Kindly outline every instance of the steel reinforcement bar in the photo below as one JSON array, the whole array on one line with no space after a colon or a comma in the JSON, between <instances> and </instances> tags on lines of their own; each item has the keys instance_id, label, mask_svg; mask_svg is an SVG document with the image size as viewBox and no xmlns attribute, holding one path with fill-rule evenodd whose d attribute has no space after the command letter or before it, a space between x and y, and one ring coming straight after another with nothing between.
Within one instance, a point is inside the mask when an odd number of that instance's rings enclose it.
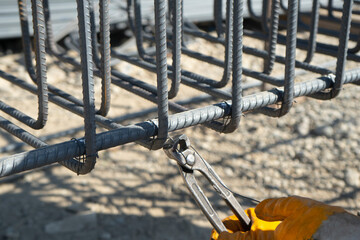
<instances>
[{"instance_id":1,"label":"steel reinforcement bar","mask_svg":"<svg viewBox=\"0 0 360 240\"><path fill-rule=\"evenodd\" d=\"M84 139L77 139L49 146L42 147L38 149L13 155L0 159L0 177L8 176L17 173L37 168L57 162L61 162L85 154L85 144ZM122 127L96 135L96 150L99 151L113 147L149 138L157 135L158 127L158 119L152 119L152 120L128 126ZM227 116L231 113L232 103L229 101L176 114L170 115L168 121L168 131L170 132L193 126L222 118ZM241 111L245 112L258 109L281 101L284 93L282 89L276 89L243 97L242 102ZM317 79L295 84L294 89L294 97L309 96L320 91L331 88L334 84L334 79L330 77L322 77ZM353 83L360 80L360 69L355 69L345 74L344 83Z\"/></svg>"},{"instance_id":2,"label":"steel reinforcement bar","mask_svg":"<svg viewBox=\"0 0 360 240\"><path fill-rule=\"evenodd\" d=\"M280 117L288 113L293 105L294 98L304 96L325 100L336 97L347 83L360 84L360 68L345 70L346 61L360 62L359 34L354 33L350 30L359 25L351 16L360 14L353 9L354 0L344 1L342 9L334 8L331 3L327 6L329 22L339 24L338 30L327 30L320 26L322 5L316 0L312 1L309 8L313 11L307 24L301 17L309 14L300 10L298 0L263 0L260 7L262 15L258 15L252 0L214 0L213 18L215 34L202 31L195 25L184 20L184 0L154 0L152 31L144 28L141 0L127 0L128 28L133 32L136 45L137 55L129 55L110 47L109 0L99 0L99 28L96 27L96 10L93 0L77 0L78 26L77 36L72 49L78 52L78 58L73 57L53 40L50 11L48 0L31 0L32 5L36 67L33 66L31 43L25 0L18 0L24 49L25 65L33 84L20 79L0 69L0 78L38 96L38 121L0 101L1 109L24 124L36 128L41 128L45 123L47 115L47 100L75 114L84 118L84 138L64 142L54 145L50 145L4 117L0 116L0 128L15 136L25 143L38 149L17 154L0 159L0 177L6 176L58 162L78 174L86 174L94 168L98 151L132 142L136 142L154 151L162 147L170 132L201 124L218 132L231 133L238 128L241 117L244 112L255 111L273 117ZM111 89L114 85L154 103L157 107L157 118L125 126L105 117L111 107L110 96ZM46 82L45 42L47 53L68 64L81 72L83 97L80 99ZM221 100L216 104L190 109L174 101L169 101L181 94L180 88L182 84L193 88ZM156 84L152 84L145 79L137 79L111 67L111 57L156 74ZM183 68L182 56L193 58L200 63L221 68L221 77L215 79ZM211 56L191 48L187 39L202 39L223 49L223 59ZM243 76L255 80L254 88L267 83L277 88L267 91L261 90L250 95L244 95ZM335 70L314 64L317 54L324 54L337 61ZM243 66L243 53L263 61L263 70ZM244 28L244 12L247 8L252 18L260 22L261 29L250 30ZM101 107L95 111L94 88L94 77L101 77ZM337 37L338 45L317 42L317 36L321 34ZM294 81L299 69L303 72L312 73L310 80L302 82ZM251 39L260 40L261 48L243 45L243 35ZM306 50L306 57L303 61L296 58L296 49ZM310 38L306 40L299 37L298 29L309 31ZM277 64L284 68L282 76L274 76L273 71ZM281 55L277 52L278 45L285 45L285 54ZM108 130L104 132L96 134L96 124ZM330 15L334 11L343 13L340 19ZM281 103L278 109L269 106L276 103ZM167 54L171 54L172 64L168 63ZM350 40L355 46L349 49L348 44ZM79 155L83 157L84 162L78 160ZM286 22L283 17L279 14L286 14ZM285 27L286 33L280 27Z\"/></svg>"}]
</instances>

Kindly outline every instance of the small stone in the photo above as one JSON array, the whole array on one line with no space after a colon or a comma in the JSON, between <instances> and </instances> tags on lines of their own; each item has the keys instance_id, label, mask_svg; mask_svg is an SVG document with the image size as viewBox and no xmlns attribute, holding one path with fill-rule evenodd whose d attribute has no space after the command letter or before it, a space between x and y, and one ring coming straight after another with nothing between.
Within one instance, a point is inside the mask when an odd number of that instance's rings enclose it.
<instances>
[{"instance_id":1,"label":"small stone","mask_svg":"<svg viewBox=\"0 0 360 240\"><path fill-rule=\"evenodd\" d=\"M264 177L263 180L265 184L268 184L272 182L272 177L268 175Z\"/></svg>"},{"instance_id":2,"label":"small stone","mask_svg":"<svg viewBox=\"0 0 360 240\"><path fill-rule=\"evenodd\" d=\"M296 155L296 152L293 147L290 147L287 149L289 157L292 159L294 159Z\"/></svg>"},{"instance_id":3,"label":"small stone","mask_svg":"<svg viewBox=\"0 0 360 240\"><path fill-rule=\"evenodd\" d=\"M311 151L304 150L306 151L297 152L295 155L295 159L296 159L303 163L310 162L311 162L315 159L314 158L311 153Z\"/></svg>"},{"instance_id":4,"label":"small stone","mask_svg":"<svg viewBox=\"0 0 360 240\"><path fill-rule=\"evenodd\" d=\"M226 167L225 169L224 167L224 171L226 175L227 176L233 176L234 174L234 172L232 168Z\"/></svg>"},{"instance_id":5,"label":"small stone","mask_svg":"<svg viewBox=\"0 0 360 240\"><path fill-rule=\"evenodd\" d=\"M334 187L336 187L342 189L345 187L345 182L343 180L339 180L339 181L334 182Z\"/></svg>"},{"instance_id":6,"label":"small stone","mask_svg":"<svg viewBox=\"0 0 360 240\"><path fill-rule=\"evenodd\" d=\"M301 168L295 168L295 172L296 176L303 176L305 173L305 169Z\"/></svg>"},{"instance_id":7,"label":"small stone","mask_svg":"<svg viewBox=\"0 0 360 240\"><path fill-rule=\"evenodd\" d=\"M308 151L312 151L314 144L314 139L312 138L306 138L305 141L304 145L304 149L306 149Z\"/></svg>"},{"instance_id":8,"label":"small stone","mask_svg":"<svg viewBox=\"0 0 360 240\"><path fill-rule=\"evenodd\" d=\"M345 180L347 184L353 187L359 187L360 185L360 176L359 172L355 169L346 169L345 172Z\"/></svg>"},{"instance_id":9,"label":"small stone","mask_svg":"<svg viewBox=\"0 0 360 240\"><path fill-rule=\"evenodd\" d=\"M310 119L308 117L304 117L300 123L296 126L296 130L301 136L305 136L309 134L310 130Z\"/></svg>"},{"instance_id":10,"label":"small stone","mask_svg":"<svg viewBox=\"0 0 360 240\"><path fill-rule=\"evenodd\" d=\"M270 184L272 187L280 188L282 185L282 180L277 178L273 178Z\"/></svg>"},{"instance_id":11,"label":"small stone","mask_svg":"<svg viewBox=\"0 0 360 240\"><path fill-rule=\"evenodd\" d=\"M348 138L350 130L350 128L348 124L344 123L340 123L336 130L338 140L339 139Z\"/></svg>"},{"instance_id":12,"label":"small stone","mask_svg":"<svg viewBox=\"0 0 360 240\"><path fill-rule=\"evenodd\" d=\"M296 184L298 189L303 190L305 189L306 190L308 186L307 186L306 182L302 181L298 181Z\"/></svg>"},{"instance_id":13,"label":"small stone","mask_svg":"<svg viewBox=\"0 0 360 240\"><path fill-rule=\"evenodd\" d=\"M303 161L305 158L305 154L302 152L297 152L295 155L295 159L300 160L298 161Z\"/></svg>"},{"instance_id":14,"label":"small stone","mask_svg":"<svg viewBox=\"0 0 360 240\"><path fill-rule=\"evenodd\" d=\"M49 234L55 234L80 231L86 229L92 229L96 228L97 224L97 217L96 213L91 212L88 212L84 213L65 218L59 221L53 222L50 223L45 226L45 232Z\"/></svg>"},{"instance_id":15,"label":"small stone","mask_svg":"<svg viewBox=\"0 0 360 240\"><path fill-rule=\"evenodd\" d=\"M331 161L334 157L334 153L332 152L328 149L325 150L327 151L323 151L321 157L320 161L322 162Z\"/></svg>"},{"instance_id":16,"label":"small stone","mask_svg":"<svg viewBox=\"0 0 360 240\"><path fill-rule=\"evenodd\" d=\"M319 127L314 129L314 133L319 136L326 136L328 138L332 138L334 134L334 131L332 127L328 126L321 126L323 127Z\"/></svg>"}]
</instances>

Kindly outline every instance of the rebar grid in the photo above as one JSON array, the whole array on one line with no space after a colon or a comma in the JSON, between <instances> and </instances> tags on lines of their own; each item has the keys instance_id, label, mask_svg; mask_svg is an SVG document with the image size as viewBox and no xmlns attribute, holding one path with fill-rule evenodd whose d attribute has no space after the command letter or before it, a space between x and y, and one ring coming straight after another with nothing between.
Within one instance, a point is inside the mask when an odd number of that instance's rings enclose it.
<instances>
[{"instance_id":1,"label":"rebar grid","mask_svg":"<svg viewBox=\"0 0 360 240\"><path fill-rule=\"evenodd\" d=\"M317 0L305 2L310 5L311 12L303 11L299 0L262 0L261 16L257 15L252 0L214 0L213 18L215 34L203 31L184 19L184 0L154 0L154 25L150 31L144 25L140 0L127 0L128 25L136 40L137 56L129 55L110 47L109 0L100 0L98 8L94 6L93 0L77 0L78 24L78 42L74 42L74 49L78 52L80 61L72 57L53 40L50 10L48 0L31 0L32 7L34 34L34 50L32 50L25 0L18 0L26 69L35 84L28 83L0 69L0 77L5 80L38 96L39 111L37 120L14 108L0 101L0 109L24 124L36 129L44 127L47 119L47 101L51 102L71 112L84 118L85 138L71 140L53 145L48 145L37 137L3 117L0 117L0 127L29 145L38 149L17 154L0 159L0 177L6 176L58 162L78 174L86 174L94 168L98 151L135 141L148 148L154 150L162 147L170 132L201 124L218 132L231 133L237 129L243 112L256 111L272 117L281 117L289 112L296 97L305 96L326 100L336 97L340 92L344 84L360 82L360 68L345 70L346 61L360 62L359 23L355 20L359 13L352 6L359 3L352 0L344 1L343 8L333 7L333 0L324 6ZM112 87L120 87L155 104L157 108L157 118L124 126L106 117L111 107L110 94ZM45 57L46 53L68 64L81 71L83 99L79 99L63 90L47 83ZM181 94L180 88L181 84L194 88L220 100L216 104L190 109L183 105L168 99L174 99ZM110 54L113 59L118 59L157 74L156 85L137 79L111 67ZM185 55L198 61L222 68L222 75L220 79L213 79L182 68L181 61ZM190 49L187 39L196 39L200 38L222 47L224 52L224 60ZM262 71L243 66L243 53L254 56L264 63ZM336 59L336 70L312 63L318 54L323 54ZM243 25L245 9L255 21L260 21L261 29L253 30L245 29ZM101 102L99 110L96 110L94 98L94 76L101 78ZM243 36L263 41L263 49L243 45ZM295 81L297 70L319 76L309 81ZM338 37L338 45L332 45L318 41L319 34ZM275 65L283 66L284 70L283 78L272 74ZM302 60L296 57L296 49L306 51L306 58ZM109 130L96 135L96 124ZM285 45L285 55L279 55L276 50L281 45ZM338 30L326 28L324 21L338 26ZM254 87L258 91L249 95L243 93L250 87ZM309 39L300 38L300 31L309 32ZM99 28L96 27L95 12L99 10ZM245 84L243 78L252 79L255 83ZM167 63L167 53L171 53L172 64ZM75 158L85 155L85 162L80 162ZM36 67L32 61L32 51L35 52ZM265 84L269 84L276 88L265 90ZM350 40L355 47L348 49ZM280 102L279 107L269 106ZM154 45L155 51L147 47ZM227 87L231 84L231 92ZM189 103L196 101L189 99Z\"/></svg>"}]
</instances>

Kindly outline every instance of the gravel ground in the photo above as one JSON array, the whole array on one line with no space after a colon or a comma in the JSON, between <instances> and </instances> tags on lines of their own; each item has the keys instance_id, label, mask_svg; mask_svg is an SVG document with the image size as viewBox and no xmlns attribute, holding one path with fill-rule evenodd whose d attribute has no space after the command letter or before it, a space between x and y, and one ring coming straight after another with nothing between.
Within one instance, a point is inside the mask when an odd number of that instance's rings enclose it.
<instances>
[{"instance_id":1,"label":"gravel ground","mask_svg":"<svg viewBox=\"0 0 360 240\"><path fill-rule=\"evenodd\" d=\"M149 151L133 143L100 152L97 166L91 174L79 176L57 165L0 180L0 239L164 239L208 239L212 228L191 198L181 179L175 163L169 160L162 151ZM279 119L269 118L259 114L245 113L238 130L231 134L219 134L200 126L178 132L188 134L193 145L205 159L209 161L227 185L234 191L260 200L272 197L299 195L313 198L331 204L341 206L354 213L360 210L360 106L359 86L346 85L338 98L328 101L320 101L308 98L299 98L289 114ZM34 135L48 137L49 144L83 136L82 131L52 140L49 135L81 126L83 120L51 104L48 125ZM80 76L77 72L59 70L68 67L50 59L49 64L49 82L79 97ZM120 89L113 87L110 118L154 106ZM2 100L35 115L34 97L2 81ZM0 69L22 76L26 75L25 70L20 66L22 61L20 55L9 55L1 58ZM183 67L218 78L223 74L220 70L184 57ZM230 214L225 204L214 193L204 180L200 180L211 201L222 217ZM120 62L117 68L129 75L155 82L154 75ZM203 41L196 41L190 46L220 57L223 49L215 47L210 48ZM16 139L0 130L2 149L18 143ZM176 100L198 95L198 92L182 86L180 95ZM245 56L243 65L261 69L261 61ZM31 148L22 146L12 152L0 153L4 156ZM317 56L314 61L319 63L331 60L323 56ZM280 75L284 69L277 65L273 75ZM151 114L131 122L143 121L155 115ZM303 75L296 80L310 79L315 76ZM258 42L245 40L248 45L259 46ZM247 207L253 206L252 202L239 200ZM299 51L298 56L302 60L303 53ZM259 90L249 90L245 95ZM100 86L97 80L96 89Z\"/></svg>"}]
</instances>

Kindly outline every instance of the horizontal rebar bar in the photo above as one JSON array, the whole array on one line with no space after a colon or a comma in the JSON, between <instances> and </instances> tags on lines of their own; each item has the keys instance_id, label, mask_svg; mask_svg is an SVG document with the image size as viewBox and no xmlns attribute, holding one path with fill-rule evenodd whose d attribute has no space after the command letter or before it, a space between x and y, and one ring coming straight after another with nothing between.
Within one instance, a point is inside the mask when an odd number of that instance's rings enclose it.
<instances>
[{"instance_id":1,"label":"horizontal rebar bar","mask_svg":"<svg viewBox=\"0 0 360 240\"><path fill-rule=\"evenodd\" d=\"M35 150L25 152L6 157L0 159L0 177L2 177L33 169L60 161L63 161L85 154L85 145L83 139L75 141L69 141L45 147ZM96 137L96 150L98 151L152 137L157 134L157 118L153 120L118 128L113 130L97 134ZM174 114L169 116L169 120L168 131L170 132L203 123L222 118L230 114L232 104L230 100L229 102L220 103L180 113ZM244 112L261 108L279 102L282 98L283 92L280 88L268 91L258 93L243 97L241 109ZM321 77L317 79L295 84L294 89L294 97L307 96L332 87L335 81L330 77ZM352 83L360 81L360 68L345 72L344 83Z\"/></svg>"}]
</instances>

